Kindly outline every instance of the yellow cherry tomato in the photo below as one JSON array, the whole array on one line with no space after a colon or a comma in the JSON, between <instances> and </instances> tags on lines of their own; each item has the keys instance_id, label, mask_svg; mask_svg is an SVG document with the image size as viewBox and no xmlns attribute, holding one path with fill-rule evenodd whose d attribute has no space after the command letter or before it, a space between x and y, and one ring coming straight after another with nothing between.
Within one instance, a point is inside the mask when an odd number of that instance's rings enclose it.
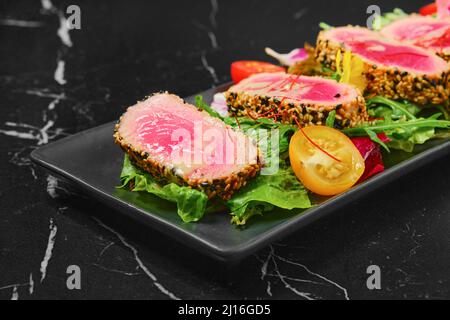
<instances>
[{"instance_id":1,"label":"yellow cherry tomato","mask_svg":"<svg viewBox=\"0 0 450 320\"><path fill-rule=\"evenodd\" d=\"M347 136L338 130L325 126L308 126L295 133L291 139L289 147L289 153L291 165L297 177L307 189L319 195L330 196L341 193L349 189L357 182L364 172L365 168L365 162L358 150Z\"/></svg>"}]
</instances>

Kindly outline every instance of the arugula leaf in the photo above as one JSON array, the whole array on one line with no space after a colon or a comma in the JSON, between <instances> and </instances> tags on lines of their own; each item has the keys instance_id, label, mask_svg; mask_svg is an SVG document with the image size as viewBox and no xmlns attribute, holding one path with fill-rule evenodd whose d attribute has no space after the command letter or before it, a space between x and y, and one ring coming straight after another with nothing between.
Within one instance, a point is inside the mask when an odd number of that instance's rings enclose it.
<instances>
[{"instance_id":1,"label":"arugula leaf","mask_svg":"<svg viewBox=\"0 0 450 320\"><path fill-rule=\"evenodd\" d=\"M205 193L188 187L178 185L174 183L170 183L163 185L157 183L151 175L141 170L132 164L128 155L125 155L122 171L120 177L122 185L117 188L129 189L132 191L144 191L155 195L163 199L177 203L177 210L178 214L184 222L190 222L197 221L202 218L206 210L208 199Z\"/></svg>"},{"instance_id":2,"label":"arugula leaf","mask_svg":"<svg viewBox=\"0 0 450 320\"><path fill-rule=\"evenodd\" d=\"M367 134L374 141L381 144L385 149L389 147L406 151L412 152L415 144L422 144L430 139L442 136L436 132L436 129L450 129L450 121L444 120L440 120L441 113L435 113L427 118L419 117L419 114L425 110L406 100L400 101L396 101L380 96L378 96L367 100L368 113L372 117L383 120L378 120L356 128L346 129L342 130L348 135L355 136ZM384 132L391 140L387 144L383 144L375 140L376 134ZM426 109L429 111L433 109Z\"/></svg>"},{"instance_id":3,"label":"arugula leaf","mask_svg":"<svg viewBox=\"0 0 450 320\"><path fill-rule=\"evenodd\" d=\"M334 124L336 115L336 110L332 110L328 115L326 121L326 126L333 128L334 128Z\"/></svg>"},{"instance_id":4,"label":"arugula leaf","mask_svg":"<svg viewBox=\"0 0 450 320\"><path fill-rule=\"evenodd\" d=\"M357 127L353 128L347 128L342 131L349 136L360 136L369 135L371 138L376 136L376 133L384 133L392 140L386 145L392 148L399 149L409 152L413 150L415 144L422 144L432 138L437 137L435 129L450 129L450 121L437 119L442 115L439 112L427 118L417 118L411 110L412 105L410 104L396 102L385 98L377 97L377 103L383 103L393 110L386 110L383 106L379 106L371 110L373 115L380 116L385 120L380 120ZM368 103L369 107L374 105L373 99L372 104ZM395 113L398 120L394 120ZM380 143L373 139L371 140Z\"/></svg>"},{"instance_id":5,"label":"arugula leaf","mask_svg":"<svg viewBox=\"0 0 450 320\"><path fill-rule=\"evenodd\" d=\"M232 223L239 225L245 224L249 218L255 215L272 210L275 207L291 210L295 208L305 209L312 206L308 196L308 192L304 187L297 179L290 167L286 166L279 169L277 173L272 175L261 175L251 181L228 201L227 203L232 215Z\"/></svg>"},{"instance_id":6,"label":"arugula leaf","mask_svg":"<svg viewBox=\"0 0 450 320\"><path fill-rule=\"evenodd\" d=\"M392 133L391 131L395 130L421 128L437 128L450 129L450 121L444 120L439 120L431 118L424 119L424 118L417 119L408 121L395 121L388 123L384 121L377 121L376 123L363 126L356 127L343 129L343 132L351 136L364 136L367 130L373 131L377 133L382 133L384 132L389 135L388 133Z\"/></svg>"},{"instance_id":7,"label":"arugula leaf","mask_svg":"<svg viewBox=\"0 0 450 320\"><path fill-rule=\"evenodd\" d=\"M375 132L369 129L365 129L366 132L369 137L372 141L377 143L383 147L387 152L391 152L390 151L388 147L378 136Z\"/></svg>"},{"instance_id":8,"label":"arugula leaf","mask_svg":"<svg viewBox=\"0 0 450 320\"><path fill-rule=\"evenodd\" d=\"M374 105L383 105L391 108L393 112L392 115L399 117L403 115L408 119L416 119L415 113L416 115L420 110L418 107L408 102L401 103L381 96L378 96L367 100L367 105L369 109Z\"/></svg>"}]
</instances>

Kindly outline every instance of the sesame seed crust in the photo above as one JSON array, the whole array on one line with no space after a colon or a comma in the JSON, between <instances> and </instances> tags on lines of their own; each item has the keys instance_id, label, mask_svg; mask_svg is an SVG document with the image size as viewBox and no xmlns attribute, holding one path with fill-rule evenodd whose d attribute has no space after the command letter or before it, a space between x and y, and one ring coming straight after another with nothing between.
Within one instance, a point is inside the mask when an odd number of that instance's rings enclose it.
<instances>
[{"instance_id":1,"label":"sesame seed crust","mask_svg":"<svg viewBox=\"0 0 450 320\"><path fill-rule=\"evenodd\" d=\"M372 64L365 61L364 71L368 84L366 90L368 97L379 95L392 99L406 99L420 105L448 103L450 86L450 69L440 74L432 75L418 75L405 71L399 70L398 68ZM335 61L338 50L345 51L343 44L332 42L325 38L323 30L318 36L315 54L316 60L324 66L336 71L336 66Z\"/></svg>"},{"instance_id":2,"label":"sesame seed crust","mask_svg":"<svg viewBox=\"0 0 450 320\"><path fill-rule=\"evenodd\" d=\"M277 121L289 124L296 124L296 120L302 125L324 125L329 113L333 110L336 110L335 124L336 128L354 127L368 120L368 116L364 99L361 95L357 95L356 98L346 103L335 105L305 104L296 102L282 101L280 99L268 96L263 96L251 94L244 92L235 92L227 91L225 94L229 112L234 116L240 117L243 116L253 118L257 118L260 116L273 118Z\"/></svg>"}]
</instances>

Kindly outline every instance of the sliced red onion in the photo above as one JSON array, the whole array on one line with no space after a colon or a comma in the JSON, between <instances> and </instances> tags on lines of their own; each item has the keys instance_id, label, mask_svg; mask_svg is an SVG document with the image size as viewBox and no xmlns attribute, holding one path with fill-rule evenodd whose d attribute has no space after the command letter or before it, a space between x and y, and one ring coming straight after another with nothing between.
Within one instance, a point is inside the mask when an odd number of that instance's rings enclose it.
<instances>
[{"instance_id":1,"label":"sliced red onion","mask_svg":"<svg viewBox=\"0 0 450 320\"><path fill-rule=\"evenodd\" d=\"M279 53L270 48L266 47L265 50L266 54L278 60L281 65L287 66L291 66L298 62L305 61L308 57L308 55L307 51L303 48L297 48L292 50L291 52L284 54Z\"/></svg>"},{"instance_id":2,"label":"sliced red onion","mask_svg":"<svg viewBox=\"0 0 450 320\"><path fill-rule=\"evenodd\" d=\"M210 106L222 116L224 117L228 115L228 110L226 102L226 98L223 92L218 92L220 93L216 93L213 97L213 100Z\"/></svg>"}]
</instances>

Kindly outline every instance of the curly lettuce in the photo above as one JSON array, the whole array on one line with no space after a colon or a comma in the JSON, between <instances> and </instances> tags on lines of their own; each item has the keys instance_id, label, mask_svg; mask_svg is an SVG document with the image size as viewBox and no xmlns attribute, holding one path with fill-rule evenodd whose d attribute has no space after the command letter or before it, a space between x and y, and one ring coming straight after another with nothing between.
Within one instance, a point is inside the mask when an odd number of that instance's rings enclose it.
<instances>
[{"instance_id":1,"label":"curly lettuce","mask_svg":"<svg viewBox=\"0 0 450 320\"><path fill-rule=\"evenodd\" d=\"M125 155L122 171L120 177L122 185L117 188L126 188L132 191L138 191L151 193L163 199L177 203L177 213L184 222L194 222L200 220L204 215L207 207L208 199L205 193L188 187L178 185L174 183L170 183L163 185L157 183L153 177L149 174L133 165L127 155Z\"/></svg>"},{"instance_id":2,"label":"curly lettuce","mask_svg":"<svg viewBox=\"0 0 450 320\"><path fill-rule=\"evenodd\" d=\"M276 207L289 210L296 209L303 209L310 208L312 205L306 189L298 180L290 167L286 166L284 168L280 168L276 174L270 175L261 175L251 181L228 201L227 204L231 212L232 218L232 222L238 225L244 225L252 216L261 215L265 212L273 210Z\"/></svg>"}]
</instances>

